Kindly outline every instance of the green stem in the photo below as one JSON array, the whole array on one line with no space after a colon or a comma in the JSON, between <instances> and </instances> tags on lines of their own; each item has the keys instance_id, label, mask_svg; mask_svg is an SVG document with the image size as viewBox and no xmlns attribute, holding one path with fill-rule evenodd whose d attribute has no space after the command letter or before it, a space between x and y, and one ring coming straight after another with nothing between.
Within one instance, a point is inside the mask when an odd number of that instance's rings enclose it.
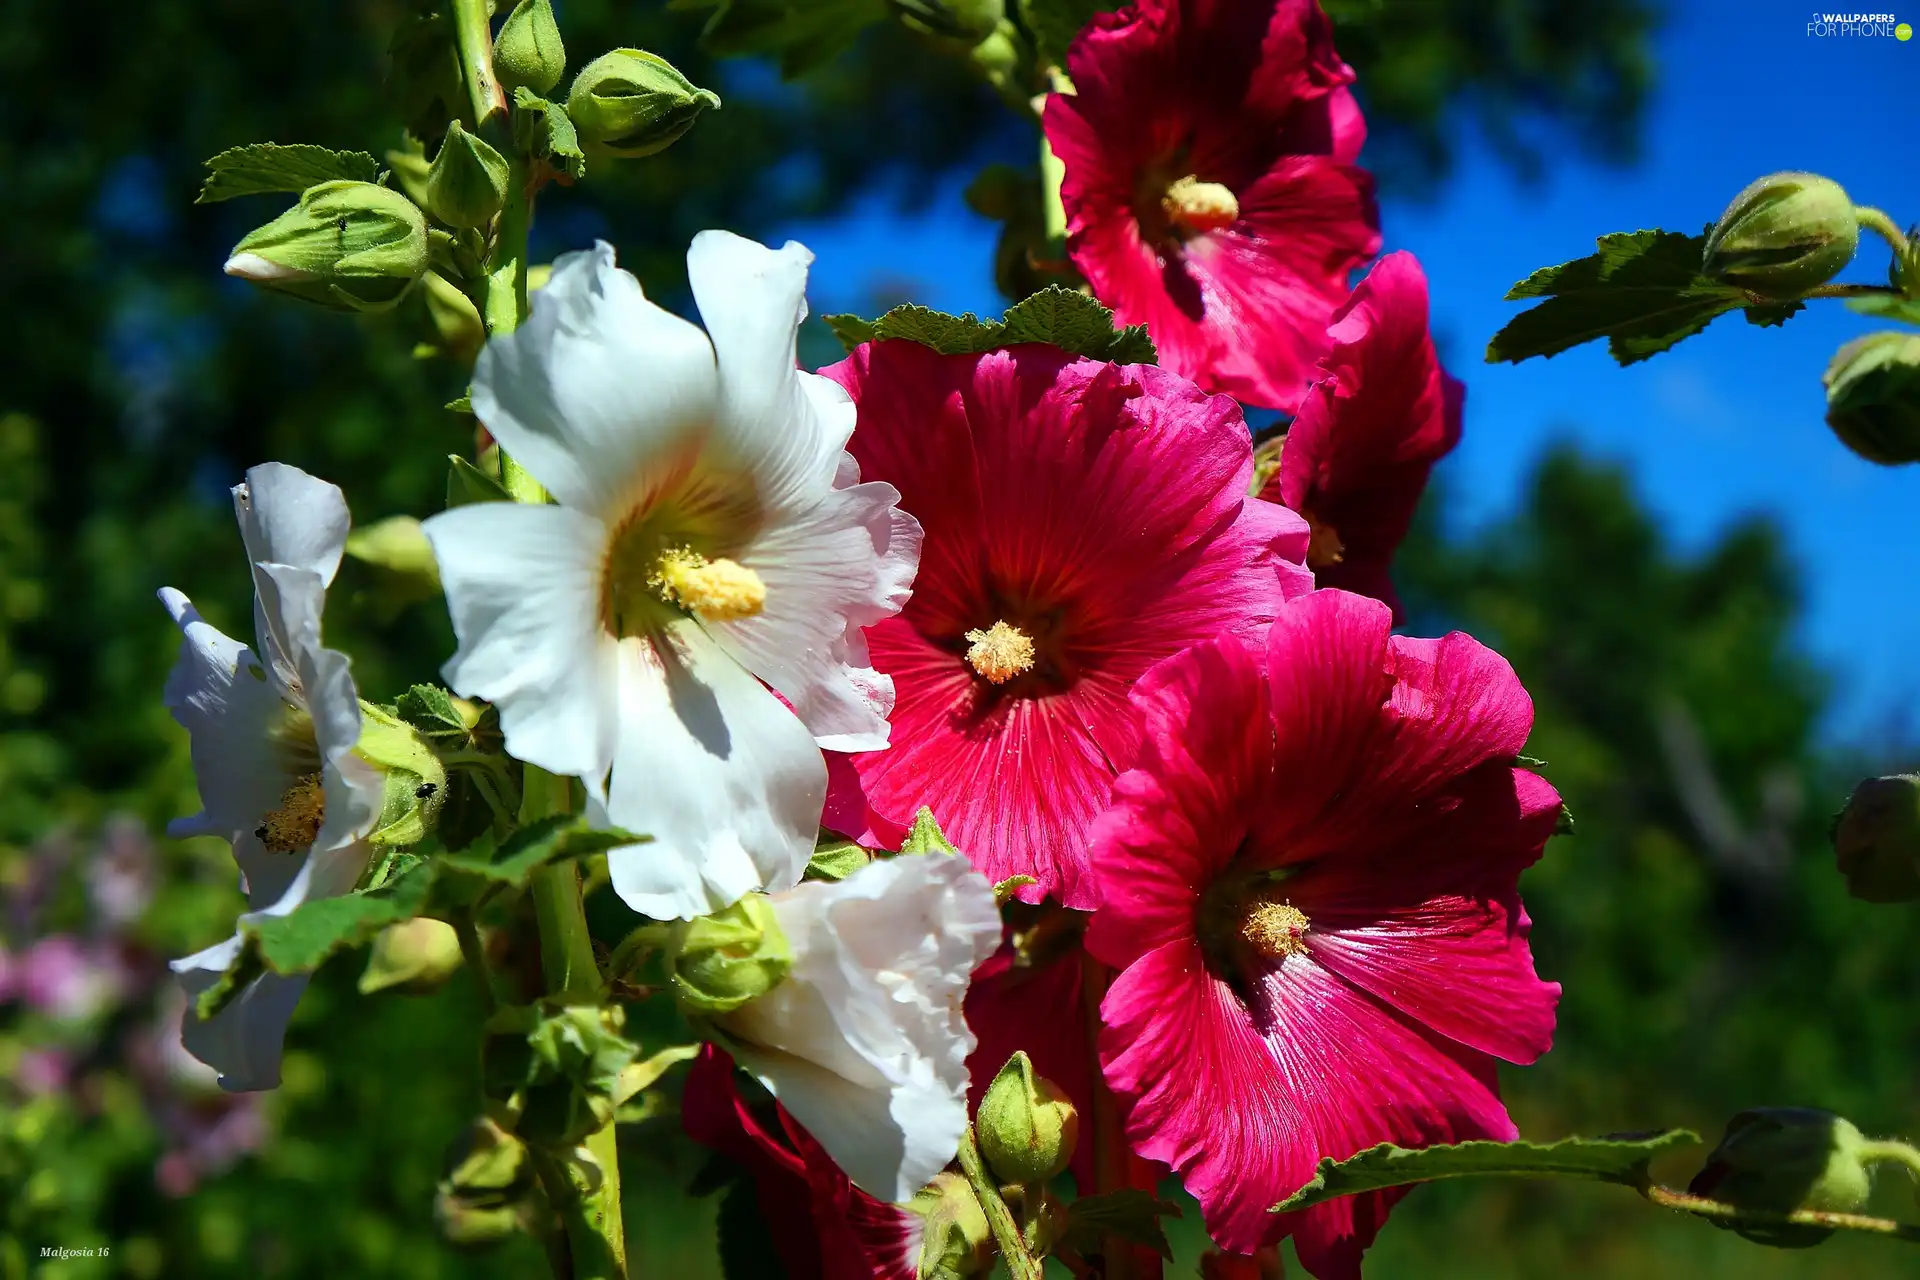
<instances>
[{"instance_id":1,"label":"green stem","mask_svg":"<svg viewBox=\"0 0 1920 1280\"><path fill-rule=\"evenodd\" d=\"M1875 296L1901 297L1901 291L1888 286L1843 283L1822 285L1808 290L1801 296L1805 298L1845 298Z\"/></svg>"},{"instance_id":2,"label":"green stem","mask_svg":"<svg viewBox=\"0 0 1920 1280\"><path fill-rule=\"evenodd\" d=\"M1864 1215L1804 1210L1783 1213L1748 1209L1654 1184L1643 1189L1643 1194L1652 1204L1731 1225L1765 1227L1798 1226L1865 1231L1920 1243L1920 1226Z\"/></svg>"},{"instance_id":3,"label":"green stem","mask_svg":"<svg viewBox=\"0 0 1920 1280\"><path fill-rule=\"evenodd\" d=\"M528 315L527 280L527 247L532 215L531 170L524 156L515 151L512 155L507 198L501 213L493 252L488 261L483 317L490 336L510 334Z\"/></svg>"},{"instance_id":4,"label":"green stem","mask_svg":"<svg viewBox=\"0 0 1920 1280\"><path fill-rule=\"evenodd\" d=\"M1895 1163L1904 1167L1916 1180L1920 1180L1920 1151L1908 1144L1894 1140L1865 1142L1859 1153L1862 1161L1867 1164Z\"/></svg>"},{"instance_id":5,"label":"green stem","mask_svg":"<svg viewBox=\"0 0 1920 1280\"><path fill-rule=\"evenodd\" d=\"M492 39L487 0L452 0L456 40L464 77L468 87L476 128L483 128L498 115L506 113L506 103L504 92L495 75L492 59Z\"/></svg>"},{"instance_id":6,"label":"green stem","mask_svg":"<svg viewBox=\"0 0 1920 1280\"><path fill-rule=\"evenodd\" d=\"M1012 1280L1043 1280L1043 1268L1029 1250L1008 1206L993 1181L987 1176L973 1132L969 1128L963 1136L959 1154L961 1168L978 1198Z\"/></svg>"},{"instance_id":7,"label":"green stem","mask_svg":"<svg viewBox=\"0 0 1920 1280\"><path fill-rule=\"evenodd\" d=\"M1904 258L1911 250L1907 237L1889 215L1877 208L1866 206L1855 206L1855 218L1860 227L1874 231L1888 242L1897 256Z\"/></svg>"},{"instance_id":8,"label":"green stem","mask_svg":"<svg viewBox=\"0 0 1920 1280\"><path fill-rule=\"evenodd\" d=\"M464 961L472 975L485 1015L491 1017L498 1005L492 974L486 960L484 951L471 911L461 910L451 923L456 933Z\"/></svg>"}]
</instances>

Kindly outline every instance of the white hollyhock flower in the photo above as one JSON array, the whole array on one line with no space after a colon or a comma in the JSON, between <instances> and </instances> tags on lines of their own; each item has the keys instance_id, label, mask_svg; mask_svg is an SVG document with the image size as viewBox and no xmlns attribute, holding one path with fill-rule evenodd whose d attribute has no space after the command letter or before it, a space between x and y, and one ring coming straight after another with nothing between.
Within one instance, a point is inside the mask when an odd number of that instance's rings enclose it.
<instances>
[{"instance_id":1,"label":"white hollyhock flower","mask_svg":"<svg viewBox=\"0 0 1920 1280\"><path fill-rule=\"evenodd\" d=\"M254 915L284 915L305 901L351 891L368 861L367 835L381 809L382 780L374 768L351 753L360 733L361 713L347 655L322 647L320 629L325 593L338 567L350 523L341 490L288 465L272 463L254 467L232 492L253 578L257 648L250 648L206 623L182 593L165 587L159 595L183 633L183 647L165 690L166 706L187 731L204 812L168 826L174 836L213 835L230 841ZM284 1031L307 978L268 973L256 979L214 1018L203 1022L189 1013L182 1030L186 1049L219 1071L222 1087L238 1091L276 1086ZM192 997L212 986L241 950L239 935L171 965Z\"/></svg>"},{"instance_id":2,"label":"white hollyhock flower","mask_svg":"<svg viewBox=\"0 0 1920 1280\"><path fill-rule=\"evenodd\" d=\"M961 1010L972 972L1000 946L1001 922L991 885L962 856L935 854L877 860L838 883L810 882L772 898L773 910L792 953L792 970L774 989L717 1020L737 1061L757 1076L861 1188L886 1201L906 1202L955 1156L968 1123L966 1060L976 1045Z\"/></svg>"},{"instance_id":3,"label":"white hollyhock flower","mask_svg":"<svg viewBox=\"0 0 1920 1280\"><path fill-rule=\"evenodd\" d=\"M893 685L870 667L861 629L900 610L917 566L921 532L887 483L862 483L843 447L854 426L854 406L840 387L794 366L810 253L792 242L778 252L721 231L696 236L687 263L706 332L649 302L607 245L559 258L525 325L483 351L471 385L473 410L492 434L554 497L557 505L473 504L426 520L460 648L443 673L456 692L494 701L512 755L587 783L595 817L653 839L608 855L614 887L633 909L659 918L691 918L726 906L751 891L797 884L816 839L827 779L819 746L862 751L886 746Z\"/></svg>"}]
</instances>

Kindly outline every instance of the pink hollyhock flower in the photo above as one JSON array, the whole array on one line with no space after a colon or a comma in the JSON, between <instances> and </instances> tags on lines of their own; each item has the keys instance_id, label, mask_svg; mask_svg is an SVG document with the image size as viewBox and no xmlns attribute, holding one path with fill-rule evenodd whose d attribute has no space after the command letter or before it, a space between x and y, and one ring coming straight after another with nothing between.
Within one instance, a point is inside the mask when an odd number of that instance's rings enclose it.
<instances>
[{"instance_id":1,"label":"pink hollyhock flower","mask_svg":"<svg viewBox=\"0 0 1920 1280\"><path fill-rule=\"evenodd\" d=\"M1261 494L1305 515L1313 531L1308 561L1322 587L1339 587L1375 597L1400 610L1388 575L1393 556L1409 527L1433 464L1457 445L1461 432L1462 385L1442 371L1429 330L1427 283L1416 258L1402 251L1383 257L1334 316L1326 332L1332 348L1319 364L1323 375L1313 385L1287 435L1278 472Z\"/></svg>"},{"instance_id":2,"label":"pink hollyhock flower","mask_svg":"<svg viewBox=\"0 0 1920 1280\"><path fill-rule=\"evenodd\" d=\"M1357 1280L1361 1257L1397 1195L1373 1192L1278 1218L1267 1211L1310 1179L1320 1157L1344 1158L1385 1140L1408 1146L1517 1135L1496 1093L1495 1060L1530 1063L1550 1047L1559 987L1535 976L1516 881L1551 836L1561 806L1551 785L1512 763L1531 730L1532 704L1507 662L1462 633L1431 641L1392 636L1386 605L1340 591L1319 591L1288 604L1272 625L1264 655L1229 637L1199 645L1154 668L1133 689L1145 736L1138 767L1117 779L1114 804L1095 825L1093 857L1103 902L1089 929L1088 949L1120 970L1103 1003L1100 1054L1108 1082L1132 1102L1127 1132L1139 1152L1181 1171L1219 1245L1243 1253L1292 1233L1302 1262L1316 1277Z\"/></svg>"},{"instance_id":3,"label":"pink hollyhock flower","mask_svg":"<svg viewBox=\"0 0 1920 1280\"><path fill-rule=\"evenodd\" d=\"M980 355L943 356L910 341L868 343L824 374L847 387L857 405L857 426L848 447L868 479L894 484L925 530L919 577L903 612L867 627L870 661L896 688L891 748L852 756L867 803L883 818L903 824L924 804L989 881L1032 874L1026 897L1055 896L1071 908L1094 905L1085 837L1137 735L1125 698L1133 680L1158 660L1225 629L1255 634L1289 596L1308 590L1305 522L1291 512L1246 495L1253 461L1239 407L1155 366L1117 366L1032 344Z\"/></svg>"},{"instance_id":4,"label":"pink hollyhock flower","mask_svg":"<svg viewBox=\"0 0 1920 1280\"><path fill-rule=\"evenodd\" d=\"M1047 139L1064 168L1062 190L1071 259L1121 323L1147 325L1165 366L1245 402L1291 410L1299 403L1323 346L1325 319L1346 295L1348 274L1380 248L1371 178L1354 164L1365 137L1364 121L1347 87L1353 74L1333 49L1330 25L1313 0L1139 0L1116 14L1101 14L1075 39L1066 57L1075 92L1051 95L1042 118Z\"/></svg>"},{"instance_id":5,"label":"pink hollyhock flower","mask_svg":"<svg viewBox=\"0 0 1920 1280\"><path fill-rule=\"evenodd\" d=\"M918 1280L923 1220L909 1209L883 1202L856 1188L815 1139L775 1101L772 1126L756 1116L739 1093L731 1056L709 1044L689 1072L682 1097L683 1125L691 1138L741 1164L753 1181L759 1206L789 1280Z\"/></svg>"}]
</instances>

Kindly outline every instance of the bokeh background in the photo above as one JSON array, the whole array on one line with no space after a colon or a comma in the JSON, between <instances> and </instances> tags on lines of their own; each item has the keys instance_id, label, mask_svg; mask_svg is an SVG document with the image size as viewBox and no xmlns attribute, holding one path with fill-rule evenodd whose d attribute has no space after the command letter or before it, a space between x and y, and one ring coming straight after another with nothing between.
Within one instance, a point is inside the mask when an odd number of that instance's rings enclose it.
<instances>
[{"instance_id":1,"label":"bokeh background","mask_svg":"<svg viewBox=\"0 0 1920 1280\"><path fill-rule=\"evenodd\" d=\"M1855 903L1832 870L1825 827L1858 776L1916 764L1916 476L1859 462L1825 432L1818 377L1834 346L1875 326L1831 303L1766 332L1729 317L1670 355L1621 371L1595 347L1515 368L1480 363L1508 285L1537 266L1583 255L1599 233L1656 225L1691 232L1760 172L1817 168L1904 223L1920 217L1910 133L1920 102L1920 42L1809 37L1807 7L1778 0L1346 0L1330 7L1368 115L1388 248L1412 248L1428 267L1444 357L1468 386L1466 442L1441 468L1399 575L1419 632L1463 626L1508 654L1539 702L1535 746L1578 819L1525 881L1541 971L1566 985L1555 1052L1506 1082L1516 1118L1531 1137L1683 1124L1709 1134L1747 1105L1823 1104L1874 1132L1920 1135L1920 1009L1912 909ZM278 209L271 199L193 206L203 159L238 142L270 140L383 150L400 140L380 82L401 0L282 6L235 0L11 0L0 7L0 298L0 1280L24 1276L522 1276L544 1266L529 1243L471 1256L441 1244L431 1215L442 1150L475 1111L474 1008L462 978L432 996L357 995L361 957L340 957L319 975L292 1028L283 1089L238 1101L207 1092L171 1044L164 960L224 935L239 901L223 845L165 840L164 822L197 807L183 739L158 701L178 641L152 593L171 583L228 631L246 633L247 589L226 491L250 463L278 457L342 484L359 522L438 509L448 455L471 447L470 423L440 407L462 392L462 367L426 352L423 307L355 321L261 294L218 274L228 246ZM701 16L647 0L555 0L574 64L617 44L657 50L726 100L674 149L542 198L536 257L610 238L654 295L686 309L683 250L693 231L715 225L816 250L815 311L876 311L899 300L993 313L996 225L966 209L960 193L986 163L1031 164L1035 137L949 60L890 25L795 83L755 59L715 63L696 47ZM1426 1188L1399 1209L1367 1264L1373 1277L1893 1277L1914 1273L1907 1248L1860 1238L1784 1253L1648 1209L1623 1189L1516 1184ZM667 1115L622 1130L636 1276L716 1277L714 1176ZM328 609L329 640L352 651L365 695L386 698L435 670L452 643L443 611L350 560ZM1878 1207L1914 1217L1913 1187L1891 1178ZM1197 1213L1188 1208L1173 1275L1191 1275ZM42 1262L40 1248L92 1246L111 1257ZM809 363L838 353L823 327L805 335ZM1869 244L1855 277L1877 276L1884 252Z\"/></svg>"}]
</instances>

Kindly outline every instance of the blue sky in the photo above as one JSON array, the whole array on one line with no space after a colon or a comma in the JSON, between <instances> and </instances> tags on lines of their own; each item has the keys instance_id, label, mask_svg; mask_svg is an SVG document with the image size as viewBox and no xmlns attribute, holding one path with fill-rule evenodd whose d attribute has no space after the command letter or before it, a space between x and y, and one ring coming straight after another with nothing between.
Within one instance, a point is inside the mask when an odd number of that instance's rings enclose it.
<instances>
[{"instance_id":1,"label":"blue sky","mask_svg":"<svg viewBox=\"0 0 1920 1280\"><path fill-rule=\"evenodd\" d=\"M1730 316L1661 358L1621 370L1595 345L1518 366L1488 366L1479 359L1486 340L1519 306L1501 301L1506 288L1535 268L1590 253L1596 235L1651 226L1695 232L1752 178L1780 169L1817 169L1904 224L1920 221L1920 39L1812 38L1805 29L1815 9L1799 0L1675 2L1659 41L1660 85L1647 116L1640 161L1623 170L1571 158L1553 161L1543 182L1528 187L1471 142L1439 200L1424 204L1389 201L1382 207L1386 246L1418 253L1432 282L1434 325L1450 368L1468 384L1466 439L1442 468L1452 500L1448 518L1470 526L1509 510L1533 462L1548 443L1565 437L1630 467L1643 495L1684 546L1699 547L1734 518L1764 512L1785 527L1808 604L1804 642L1838 681L1831 731L1844 738L1893 732L1911 740L1920 703L1920 594L1920 467L1887 470L1854 458L1825 429L1820 376L1833 349L1848 338L1886 326L1825 301L1778 329L1760 330ZM927 306L996 314L1002 305L989 279L995 229L960 206L957 182L922 214L902 217L881 197L834 221L781 229L817 252L815 309L862 308L875 288L907 277ZM1848 279L1883 280L1888 254L1870 235ZM1891 10L1920 27L1920 3L1896 0Z\"/></svg>"}]
</instances>

